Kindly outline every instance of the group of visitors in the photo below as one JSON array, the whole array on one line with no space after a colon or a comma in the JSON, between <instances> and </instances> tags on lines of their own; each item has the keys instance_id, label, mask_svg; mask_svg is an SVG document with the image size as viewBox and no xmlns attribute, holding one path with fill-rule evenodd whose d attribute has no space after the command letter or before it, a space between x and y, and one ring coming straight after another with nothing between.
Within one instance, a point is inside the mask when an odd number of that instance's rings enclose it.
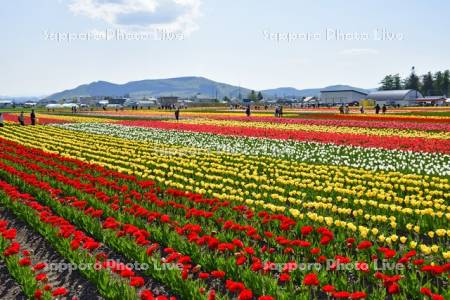
<instances>
[{"instance_id":1,"label":"group of visitors","mask_svg":"<svg viewBox=\"0 0 450 300\"><path fill-rule=\"evenodd\" d=\"M278 106L278 104L275 108L275 117L282 117L283 115L283 108L282 106Z\"/></svg>"},{"instance_id":2,"label":"group of visitors","mask_svg":"<svg viewBox=\"0 0 450 300\"><path fill-rule=\"evenodd\" d=\"M384 104L381 108L379 104L378 103L375 107L375 113L379 115L380 111L384 114L387 112L387 106L385 105ZM347 114L350 112L349 107L348 105L341 105L339 108L339 109L340 114ZM361 114L365 114L365 110L364 106L361 106L360 109L359 108Z\"/></svg>"},{"instance_id":3,"label":"group of visitors","mask_svg":"<svg viewBox=\"0 0 450 300\"><path fill-rule=\"evenodd\" d=\"M275 117L282 117L283 115L283 107L279 105L278 104L275 108ZM247 107L246 105L245 112L246 116L249 117L251 116L251 107L249 104Z\"/></svg>"},{"instance_id":4,"label":"group of visitors","mask_svg":"<svg viewBox=\"0 0 450 300\"><path fill-rule=\"evenodd\" d=\"M378 114L380 113L380 109L384 115L387 111L387 106L384 104L381 109L379 104L378 103L375 107L375 113Z\"/></svg>"},{"instance_id":5,"label":"group of visitors","mask_svg":"<svg viewBox=\"0 0 450 300\"><path fill-rule=\"evenodd\" d=\"M21 112L18 117L18 121L21 126L25 126L25 119L24 112ZM30 114L31 125L36 125L36 114L34 110L35 109L33 109ZM0 127L4 127L4 118L3 113L0 112Z\"/></svg>"},{"instance_id":6,"label":"group of visitors","mask_svg":"<svg viewBox=\"0 0 450 300\"><path fill-rule=\"evenodd\" d=\"M350 111L349 106L348 104L344 106L343 103L339 108L339 112L342 114L349 114Z\"/></svg>"}]
</instances>

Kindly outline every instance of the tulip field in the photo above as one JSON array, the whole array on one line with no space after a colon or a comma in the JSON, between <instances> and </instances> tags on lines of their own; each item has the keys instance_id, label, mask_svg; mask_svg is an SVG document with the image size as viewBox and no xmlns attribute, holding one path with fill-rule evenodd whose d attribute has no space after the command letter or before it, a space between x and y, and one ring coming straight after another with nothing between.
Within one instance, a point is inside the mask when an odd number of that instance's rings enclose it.
<instances>
[{"instance_id":1,"label":"tulip field","mask_svg":"<svg viewBox=\"0 0 450 300\"><path fill-rule=\"evenodd\" d=\"M242 112L216 111L182 111L180 121L175 120L171 112L154 110L81 113L77 115L49 112L38 115L38 126L18 126L15 113L5 114L6 125L0 131L0 299L208 299L268 300L273 299L450 299L450 117L420 114L414 109L405 113L395 112L383 115L353 113L342 115L329 111L287 111L285 118L276 118L262 111L247 118Z\"/></svg>"}]
</instances>

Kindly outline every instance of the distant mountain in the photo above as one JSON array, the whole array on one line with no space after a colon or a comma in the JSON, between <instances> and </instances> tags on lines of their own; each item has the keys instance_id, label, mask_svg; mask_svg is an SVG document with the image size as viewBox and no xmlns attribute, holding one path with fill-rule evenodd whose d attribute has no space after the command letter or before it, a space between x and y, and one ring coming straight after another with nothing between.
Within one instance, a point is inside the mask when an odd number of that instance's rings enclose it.
<instances>
[{"instance_id":1,"label":"distant mountain","mask_svg":"<svg viewBox=\"0 0 450 300\"><path fill-rule=\"evenodd\" d=\"M294 88L290 87L286 87L264 90L263 89L262 94L267 97L297 97L320 96L320 91L329 90L348 90L350 89L368 93L377 89L366 89L354 87L347 85L334 85L332 86L328 86L324 88L320 88L302 89L301 90Z\"/></svg>"},{"instance_id":2,"label":"distant mountain","mask_svg":"<svg viewBox=\"0 0 450 300\"><path fill-rule=\"evenodd\" d=\"M167 96L190 97L200 94L204 97L217 97L221 99L226 96L231 98L238 97L240 93L243 98L247 97L251 90L249 89L218 82L202 77L180 77L178 78L160 79L150 80L134 81L123 84L116 84L104 81L99 81L88 84L81 85L75 88L56 93L47 97L46 100L50 100L57 101L63 99L70 99L74 97L85 96L103 96L122 97L127 95L131 96L140 97L146 96L151 97ZM366 92L372 91L345 85L335 85L322 88L303 89L301 90L290 87L262 90L262 94L266 97L270 98L277 97L296 97L319 96L321 90L342 90L353 89Z\"/></svg>"},{"instance_id":3,"label":"distant mountain","mask_svg":"<svg viewBox=\"0 0 450 300\"><path fill-rule=\"evenodd\" d=\"M52 100L68 99L79 96L114 96L119 97L127 95L146 96L151 96L155 97L164 96L169 96L190 97L199 94L212 97L224 98L224 96L233 97L238 97L240 92L244 98L251 90L227 84L213 81L202 77L180 77L177 78L135 81L124 84L116 84L104 81L99 81L79 86L74 89L66 90L49 96L45 99Z\"/></svg>"}]
</instances>

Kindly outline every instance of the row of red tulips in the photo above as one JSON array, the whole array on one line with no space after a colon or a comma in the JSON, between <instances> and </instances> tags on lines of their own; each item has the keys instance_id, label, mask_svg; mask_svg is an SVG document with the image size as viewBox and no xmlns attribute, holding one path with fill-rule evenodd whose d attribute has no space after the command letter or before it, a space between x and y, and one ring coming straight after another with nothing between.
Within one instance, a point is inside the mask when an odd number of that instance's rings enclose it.
<instances>
[{"instance_id":1,"label":"row of red tulips","mask_svg":"<svg viewBox=\"0 0 450 300\"><path fill-rule=\"evenodd\" d=\"M431 152L450 153L450 141L441 139L432 139L392 136L385 137L343 133L314 132L287 130L268 128L253 128L234 126L224 126L197 124L191 124L177 123L158 121L121 121L117 124L161 129L168 130L175 130L226 135L240 136L299 141L309 142L330 143L340 145L345 145L380 148L392 150L406 150L422 152Z\"/></svg>"},{"instance_id":2,"label":"row of red tulips","mask_svg":"<svg viewBox=\"0 0 450 300\"><path fill-rule=\"evenodd\" d=\"M182 219L171 220L172 218L177 216L167 216L159 215L161 222L165 223L169 223L173 222L180 223L178 222ZM289 281L290 277L289 272L285 273L283 273L279 278L281 282ZM247 264L242 257L246 257L246 255L241 255L236 259L236 263L238 263L242 265L246 265ZM399 288L396 284L392 287L391 288L391 284L388 289L388 292L397 293L399 292ZM203 224L192 224L192 223L189 225L193 226L198 225L196 226L201 226L204 228L209 228L211 225L211 223ZM195 215L196 213L196 217L205 217L204 213L198 215L198 211L194 211L190 210L190 212L194 212ZM292 241L287 240L287 242L282 240L283 239L279 239L280 242L285 245L290 245L288 244ZM134 210L139 211L139 207L134 206L134 207L127 212L131 213ZM340 258L338 257L337 261L344 261L344 262L348 260L348 258ZM256 267L255 266L255 262L257 266L258 259L257 259L253 261L252 268ZM251 253L256 249L249 250L251 249L246 249L248 247L244 247L247 251ZM383 249L379 249L380 252L385 252L388 250ZM178 195L178 197L184 198L183 194ZM98 195L99 191L93 191L91 191ZM104 198L102 198L106 201L110 201L110 199ZM360 266L364 265L365 267L365 263L360 263ZM360 247L355 247L358 248L364 248L364 246L358 246ZM408 258L413 257L411 256L411 252L408 257L405 258ZM206 277L206 274L203 274L202 277ZM167 206L163 208L167 211ZM229 221L227 226L231 226ZM256 271L261 270L258 268L256 268ZM235 226L239 224L231 224ZM186 213L186 211L184 208L184 213ZM389 253L393 251L391 250L390 249ZM138 193L134 195L139 195L139 193ZM309 229L303 229L307 231ZM208 237L209 240L212 237ZM198 238L201 240L202 237ZM257 258L256 254L254 257ZM206 217L206 219L210 219L208 218ZM406 257L402 257L403 259ZM118 187L114 188L117 189ZM253 237L255 236L254 234ZM259 253L259 248L258 251ZM386 257L386 252L385 255Z\"/></svg>"},{"instance_id":3,"label":"row of red tulips","mask_svg":"<svg viewBox=\"0 0 450 300\"><path fill-rule=\"evenodd\" d=\"M406 130L435 131L443 131L447 132L450 131L450 124L446 123L419 123L409 122L404 118L389 122L383 121L369 121L366 119L344 120L326 119L314 119L292 118L282 118L259 116L246 117L238 116L228 116L224 117L218 116L210 116L209 119L226 120L230 120L246 122L268 122L272 123L295 124L326 126L335 126L367 128L382 128Z\"/></svg>"},{"instance_id":4,"label":"row of red tulips","mask_svg":"<svg viewBox=\"0 0 450 300\"><path fill-rule=\"evenodd\" d=\"M348 190L337 188L328 191L324 190L327 186L322 183L318 183L314 181L309 184L301 187L302 191L312 195L317 194L323 197L335 197L336 193L351 200L356 199L363 199L368 201L372 199L363 196L355 195L352 190ZM55 156L48 156L52 159L43 159L38 157L47 155L38 150L21 149L21 146L15 143L4 141L5 147L10 153L15 152L18 157L27 157L31 162L39 160L44 166L55 164L52 160ZM428 243L432 242L426 233L436 227L445 228L445 219L437 219L427 215L420 217L422 222L421 226L423 230L420 235L412 232L411 238L416 239L421 242ZM73 166L63 167L55 165L60 170L71 174L77 178L84 176L90 176L87 172L83 173L78 171L70 171L74 168L80 168L80 164L74 164ZM339 202L339 208L352 209L365 209L365 206L355 200L347 203ZM411 195L423 187L419 186L414 190L410 191L406 189L402 190L400 184L396 187L392 186L392 188L398 195L403 197ZM332 217L341 218L339 212L335 213L330 212L329 209L323 208L314 211L322 215L328 215ZM386 214L386 209L377 206L369 208L372 215L382 215ZM314 179L314 174L303 172L299 172L297 177L306 181ZM377 185L377 182L371 178L366 178L359 183L367 187ZM411 218L398 218L398 228L405 228L407 224L411 222ZM390 223L377 223L373 225L382 230L391 230ZM114 191L121 191L128 188L128 183L124 182L121 186L116 187ZM97 180L104 181L103 176L108 176L108 173L103 173L95 179L91 177L90 182ZM411 216L407 214L398 212L398 207L409 208L405 203L401 205L397 204L396 208L397 214ZM363 215L353 217L360 222L367 222ZM392 204L387 200L377 199L379 204ZM379 189L381 194L389 189ZM371 189L365 188L360 190L366 192ZM33 156L27 153L33 150ZM435 237L436 242L440 242L439 238ZM339 181L340 177L336 177L336 181ZM289 189L288 183L285 188ZM422 208L426 209L427 205ZM313 195L310 199L314 199ZM283 183L280 184L284 187Z\"/></svg>"},{"instance_id":5,"label":"row of red tulips","mask_svg":"<svg viewBox=\"0 0 450 300\"><path fill-rule=\"evenodd\" d=\"M109 298L121 297L123 299L135 299L136 292L133 288L138 288L144 285L144 279L138 276L126 265L116 260L111 260L105 252L105 247L101 244L65 219L53 213L51 208L40 203L32 195L21 193L16 187L0 180L1 201L3 205L7 207L15 214L26 222L38 232L44 236L50 244L72 263L79 266L86 266L79 270L86 278L96 284L99 291L104 297ZM46 285L41 289L37 289L34 294L35 299L39 299L44 295L44 291L51 291L51 286ZM62 288L58 288L52 292L54 296L63 296L69 292ZM47 277L45 273L40 273L34 278L38 281L45 282ZM45 268L47 264L39 263L38 265L41 270ZM19 263L24 264L28 262L20 259ZM143 290L141 294L149 293L151 291ZM14 248L16 252L7 254L18 254L18 249ZM51 193L55 194L58 191L52 190Z\"/></svg>"},{"instance_id":6,"label":"row of red tulips","mask_svg":"<svg viewBox=\"0 0 450 300\"><path fill-rule=\"evenodd\" d=\"M4 257L9 273L15 278L17 282L21 284L24 292L28 297L38 299L46 299L64 296L70 293L65 287L55 287L46 283L47 279L46 263L38 261L37 259L33 257L32 252L16 240L17 229L9 225L8 221L0 219L0 257ZM0 182L0 190L5 187L4 182ZM74 300L77 298L71 298Z\"/></svg>"},{"instance_id":7,"label":"row of red tulips","mask_svg":"<svg viewBox=\"0 0 450 300\"><path fill-rule=\"evenodd\" d=\"M358 114L308 114L308 118L321 119L344 120L354 120L369 121L392 122L400 122L423 123L433 123L450 124L450 118L431 117L427 116L425 117L417 116L405 116L379 115L374 115L364 114L366 115Z\"/></svg>"}]
</instances>

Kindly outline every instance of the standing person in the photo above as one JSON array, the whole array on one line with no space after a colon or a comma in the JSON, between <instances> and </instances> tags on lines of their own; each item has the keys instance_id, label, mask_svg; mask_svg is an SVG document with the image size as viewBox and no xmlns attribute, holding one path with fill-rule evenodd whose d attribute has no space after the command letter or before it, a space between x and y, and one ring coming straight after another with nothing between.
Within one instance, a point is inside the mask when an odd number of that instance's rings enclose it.
<instances>
[{"instance_id":1,"label":"standing person","mask_svg":"<svg viewBox=\"0 0 450 300\"><path fill-rule=\"evenodd\" d=\"M382 113L385 114L387 110L387 106L384 104L382 108Z\"/></svg>"},{"instance_id":2,"label":"standing person","mask_svg":"<svg viewBox=\"0 0 450 300\"><path fill-rule=\"evenodd\" d=\"M31 125L36 125L36 115L34 109L32 109L30 116L31 121Z\"/></svg>"},{"instance_id":3,"label":"standing person","mask_svg":"<svg viewBox=\"0 0 450 300\"><path fill-rule=\"evenodd\" d=\"M279 109L279 117L282 117L283 115L283 106L280 106Z\"/></svg>"},{"instance_id":4,"label":"standing person","mask_svg":"<svg viewBox=\"0 0 450 300\"><path fill-rule=\"evenodd\" d=\"M4 118L2 113L0 111L0 127L4 127Z\"/></svg>"},{"instance_id":5,"label":"standing person","mask_svg":"<svg viewBox=\"0 0 450 300\"><path fill-rule=\"evenodd\" d=\"M375 110L376 114L379 114L380 110L380 107L378 103L375 107Z\"/></svg>"},{"instance_id":6,"label":"standing person","mask_svg":"<svg viewBox=\"0 0 450 300\"><path fill-rule=\"evenodd\" d=\"M347 105L349 104L345 105L345 109L344 110L345 114L349 114L349 105Z\"/></svg>"},{"instance_id":7,"label":"standing person","mask_svg":"<svg viewBox=\"0 0 450 300\"><path fill-rule=\"evenodd\" d=\"M24 126L25 125L25 121L24 114L25 113L21 112L18 118L18 120L21 126Z\"/></svg>"},{"instance_id":8,"label":"standing person","mask_svg":"<svg viewBox=\"0 0 450 300\"><path fill-rule=\"evenodd\" d=\"M339 110L340 114L344 114L344 108L343 103L341 106L340 104Z\"/></svg>"},{"instance_id":9,"label":"standing person","mask_svg":"<svg viewBox=\"0 0 450 300\"><path fill-rule=\"evenodd\" d=\"M245 112L248 118L249 116L250 118L251 113L250 106L247 106L246 110L245 111Z\"/></svg>"},{"instance_id":10,"label":"standing person","mask_svg":"<svg viewBox=\"0 0 450 300\"><path fill-rule=\"evenodd\" d=\"M365 112L364 106L361 106L360 109L360 113L362 114L366 113Z\"/></svg>"},{"instance_id":11,"label":"standing person","mask_svg":"<svg viewBox=\"0 0 450 300\"><path fill-rule=\"evenodd\" d=\"M279 107L278 104L275 108L275 117L279 117Z\"/></svg>"},{"instance_id":12,"label":"standing person","mask_svg":"<svg viewBox=\"0 0 450 300\"><path fill-rule=\"evenodd\" d=\"M179 120L180 112L180 110L178 106L175 111L175 117L177 121Z\"/></svg>"}]
</instances>

